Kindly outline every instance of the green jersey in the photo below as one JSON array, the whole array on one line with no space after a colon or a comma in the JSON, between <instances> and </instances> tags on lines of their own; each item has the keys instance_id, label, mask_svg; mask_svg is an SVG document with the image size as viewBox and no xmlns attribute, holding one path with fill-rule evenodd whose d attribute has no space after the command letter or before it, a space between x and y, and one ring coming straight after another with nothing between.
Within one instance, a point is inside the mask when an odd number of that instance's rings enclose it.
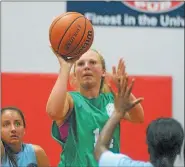
<instances>
[{"instance_id":1,"label":"green jersey","mask_svg":"<svg viewBox=\"0 0 185 167\"><path fill-rule=\"evenodd\" d=\"M52 129L52 134L53 138L59 142L63 148L61 155L61 160L58 167L94 167L98 165L94 157L94 149L100 132L114 110L114 98L112 93L102 93L96 98L89 99L83 96L78 92L69 92L73 99L74 103L74 107L68 118L62 126L60 127L57 126L55 121L53 122ZM115 131L109 147L111 151L115 153L119 153L120 143L120 126L118 125Z\"/></svg>"}]
</instances>

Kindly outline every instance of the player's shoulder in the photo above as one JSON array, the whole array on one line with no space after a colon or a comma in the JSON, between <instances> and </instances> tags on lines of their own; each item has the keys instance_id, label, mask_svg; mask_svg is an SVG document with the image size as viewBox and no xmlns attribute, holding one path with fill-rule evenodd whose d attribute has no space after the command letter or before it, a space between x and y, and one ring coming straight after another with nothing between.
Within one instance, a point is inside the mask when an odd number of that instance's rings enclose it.
<instances>
[{"instance_id":1,"label":"player's shoulder","mask_svg":"<svg viewBox=\"0 0 185 167\"><path fill-rule=\"evenodd\" d=\"M114 94L113 96L112 92L108 92L104 93L100 93L100 96L104 97L102 98L110 99L114 99Z\"/></svg>"},{"instance_id":2,"label":"player's shoulder","mask_svg":"<svg viewBox=\"0 0 185 167\"><path fill-rule=\"evenodd\" d=\"M78 101L76 100L81 100L83 97L80 92L74 91L70 91L67 93L69 100L70 98L73 102L73 100Z\"/></svg>"},{"instance_id":3,"label":"player's shoulder","mask_svg":"<svg viewBox=\"0 0 185 167\"><path fill-rule=\"evenodd\" d=\"M79 93L81 92L73 91L69 91L68 94L69 95L73 97L74 96L79 97L83 96Z\"/></svg>"},{"instance_id":4,"label":"player's shoulder","mask_svg":"<svg viewBox=\"0 0 185 167\"><path fill-rule=\"evenodd\" d=\"M74 100L80 99L78 100L84 99L88 99L79 92L75 91L71 91L67 93L69 94L68 95L72 97L72 99L76 99ZM100 93L98 99L105 99L109 101L110 100L114 100L114 94L113 96L112 92L108 92L104 93Z\"/></svg>"},{"instance_id":5,"label":"player's shoulder","mask_svg":"<svg viewBox=\"0 0 185 167\"><path fill-rule=\"evenodd\" d=\"M32 146L34 150L36 155L45 154L45 153L44 149L40 146L38 145L32 144Z\"/></svg>"},{"instance_id":6,"label":"player's shoulder","mask_svg":"<svg viewBox=\"0 0 185 167\"><path fill-rule=\"evenodd\" d=\"M114 167L130 166L147 167L153 167L151 163L149 162L139 161L131 159L130 157L124 154L118 153L114 153L110 151L107 151L103 153L100 158L99 163L99 167L111 166Z\"/></svg>"}]
</instances>

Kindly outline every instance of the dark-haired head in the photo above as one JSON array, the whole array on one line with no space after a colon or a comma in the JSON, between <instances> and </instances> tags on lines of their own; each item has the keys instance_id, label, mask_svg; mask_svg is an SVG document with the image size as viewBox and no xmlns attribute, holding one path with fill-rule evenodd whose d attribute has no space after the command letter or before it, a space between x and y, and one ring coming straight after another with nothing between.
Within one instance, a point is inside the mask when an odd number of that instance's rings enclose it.
<instances>
[{"instance_id":1,"label":"dark-haired head","mask_svg":"<svg viewBox=\"0 0 185 167\"><path fill-rule=\"evenodd\" d=\"M10 107L5 107L1 109L1 117L2 115L2 114L6 112L7 111L17 112L20 116L21 117L23 122L24 128L26 127L26 124L23 112L18 108L13 106L8 106Z\"/></svg>"},{"instance_id":2,"label":"dark-haired head","mask_svg":"<svg viewBox=\"0 0 185 167\"><path fill-rule=\"evenodd\" d=\"M148 151L149 149L151 163L156 167L173 167L175 159L178 154L180 154L183 142L184 136L183 128L182 127L180 123L176 120L172 118L160 118L155 120L150 123L147 129L147 137Z\"/></svg>"},{"instance_id":3,"label":"dark-haired head","mask_svg":"<svg viewBox=\"0 0 185 167\"><path fill-rule=\"evenodd\" d=\"M5 156L7 156L13 165L13 166L17 167L17 164L16 159L14 155L15 153L20 151L22 146L23 138L25 133L25 129L26 125L24 116L22 111L19 109L15 107L13 107L9 106L11 107L6 107L1 109L1 139L5 149Z\"/></svg>"}]
</instances>

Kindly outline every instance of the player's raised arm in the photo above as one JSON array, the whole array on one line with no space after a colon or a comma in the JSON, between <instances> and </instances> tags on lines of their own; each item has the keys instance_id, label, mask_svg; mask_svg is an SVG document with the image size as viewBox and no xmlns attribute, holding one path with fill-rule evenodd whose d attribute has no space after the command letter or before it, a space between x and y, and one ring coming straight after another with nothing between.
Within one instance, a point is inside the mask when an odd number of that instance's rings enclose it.
<instances>
[{"instance_id":1,"label":"player's raised arm","mask_svg":"<svg viewBox=\"0 0 185 167\"><path fill-rule=\"evenodd\" d=\"M75 60L67 62L63 58L58 55L57 55L60 65L60 70L58 76L58 77L52 90L49 97L46 108L47 113L48 113L52 120L59 120L63 119L69 110L70 110L72 102L71 103L72 99L71 97L67 92L67 88L68 80L70 73L71 68Z\"/></svg>"},{"instance_id":2,"label":"player's raised arm","mask_svg":"<svg viewBox=\"0 0 185 167\"><path fill-rule=\"evenodd\" d=\"M81 14L76 12L68 12L60 15L56 17L53 21L50 26L49 33L49 37L51 45L53 52L57 55L60 65L60 71L58 77L49 97L46 108L47 113L48 113L52 120L63 120L66 114L73 106L72 98L67 92L67 88L68 80L71 68L74 62L84 53L91 47L94 38L94 34L93 27L90 21L85 17Z\"/></svg>"}]
</instances>

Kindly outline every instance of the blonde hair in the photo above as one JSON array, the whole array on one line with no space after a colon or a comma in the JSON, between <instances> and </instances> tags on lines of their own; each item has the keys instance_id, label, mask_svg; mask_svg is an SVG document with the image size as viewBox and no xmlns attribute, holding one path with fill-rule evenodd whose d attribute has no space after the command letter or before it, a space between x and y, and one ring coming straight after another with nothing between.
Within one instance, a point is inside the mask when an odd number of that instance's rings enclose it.
<instances>
[{"instance_id":1,"label":"blonde hair","mask_svg":"<svg viewBox=\"0 0 185 167\"><path fill-rule=\"evenodd\" d=\"M100 93L103 93L110 92L110 89L108 85L106 84L105 77L102 77L100 87ZM90 49L97 53L100 59L102 65L103 71L104 69L106 73L106 66L104 56L103 58L102 54L99 53L101 52L99 52L95 49Z\"/></svg>"},{"instance_id":2,"label":"blonde hair","mask_svg":"<svg viewBox=\"0 0 185 167\"><path fill-rule=\"evenodd\" d=\"M110 92L110 89L108 85L105 80L105 77L102 77L100 85L100 93L103 93ZM95 49L91 49L93 48L89 49L95 52L96 52L100 59L102 65L103 71L104 69L106 73L106 66L104 57ZM76 87L75 83L74 78L70 78L74 81L70 82L72 86ZM75 71L76 62L74 65L73 74L71 75L74 75Z\"/></svg>"}]
</instances>

